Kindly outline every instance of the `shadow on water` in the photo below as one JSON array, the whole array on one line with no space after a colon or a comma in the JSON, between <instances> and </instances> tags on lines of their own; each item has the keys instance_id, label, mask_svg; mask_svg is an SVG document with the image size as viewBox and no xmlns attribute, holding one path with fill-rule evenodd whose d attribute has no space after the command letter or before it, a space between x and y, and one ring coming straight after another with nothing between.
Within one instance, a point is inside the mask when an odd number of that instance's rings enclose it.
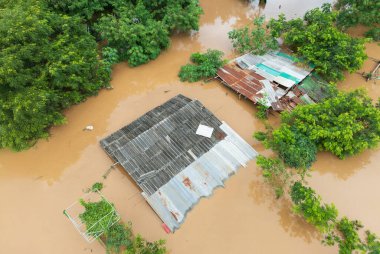
<instances>
[{"instance_id":1,"label":"shadow on water","mask_svg":"<svg viewBox=\"0 0 380 254\"><path fill-rule=\"evenodd\" d=\"M259 172L256 173L257 180L253 180L249 185L249 195L254 201L256 203L260 205L265 205L270 210L276 212L278 218L279 224L283 229L286 232L292 237L299 238L303 239L305 242L310 243L314 240L321 241L322 235L317 231L315 227L306 222L301 216L299 216L292 211L292 204L288 197L286 196L279 199L275 199L275 194L272 188L267 183L263 182Z\"/></svg>"},{"instance_id":2,"label":"shadow on water","mask_svg":"<svg viewBox=\"0 0 380 254\"><path fill-rule=\"evenodd\" d=\"M372 157L379 153L379 150L368 150L358 155L349 157L348 157L343 160L340 159L330 153L326 152L321 152L318 154L316 164L315 162L313 166L313 170L316 171L322 175L327 174L332 174L336 177L341 180L347 180L361 170L365 168L370 162Z\"/></svg>"}]
</instances>

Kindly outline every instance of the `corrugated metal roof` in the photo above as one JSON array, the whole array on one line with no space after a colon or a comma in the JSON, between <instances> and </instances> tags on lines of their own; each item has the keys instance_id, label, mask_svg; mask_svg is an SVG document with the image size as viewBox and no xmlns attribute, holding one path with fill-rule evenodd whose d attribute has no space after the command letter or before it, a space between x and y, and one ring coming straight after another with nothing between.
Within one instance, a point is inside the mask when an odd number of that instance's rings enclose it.
<instances>
[{"instance_id":1,"label":"corrugated metal roof","mask_svg":"<svg viewBox=\"0 0 380 254\"><path fill-rule=\"evenodd\" d=\"M241 165L245 165L249 159L253 158L257 153L226 124L220 121L197 100L192 100L181 95L178 95L162 105L150 111L130 124L100 141L101 146L111 157L122 165L125 170L134 180L143 191L143 195L161 218L172 231L178 228L186 213L202 195L208 196L216 186L220 185L225 179ZM200 124L208 126L214 129L210 138L195 134ZM196 194L183 191L194 185L197 189Z\"/></svg>"},{"instance_id":2,"label":"corrugated metal roof","mask_svg":"<svg viewBox=\"0 0 380 254\"><path fill-rule=\"evenodd\" d=\"M200 198L210 196L215 188L224 186L224 181L237 171L239 167L243 166L245 167L248 161L256 156L258 153L224 122L220 127L227 135L225 139L216 144L211 150L203 155L179 173L152 195L142 194L163 221L173 231L178 229L185 219L187 212L191 210L193 206L199 202Z\"/></svg>"},{"instance_id":3,"label":"corrugated metal roof","mask_svg":"<svg viewBox=\"0 0 380 254\"><path fill-rule=\"evenodd\" d=\"M226 85L255 103L258 103L270 107L276 111L281 111L286 109L291 110L297 105L304 102L298 98L303 94L297 95L297 98L290 98L287 94L288 91L295 89L297 84L310 74L313 69L307 66L303 68L297 66L297 59L283 52L277 51L271 51L263 55L258 55L246 54L239 57L229 63L218 70L217 75L222 81Z\"/></svg>"}]
</instances>

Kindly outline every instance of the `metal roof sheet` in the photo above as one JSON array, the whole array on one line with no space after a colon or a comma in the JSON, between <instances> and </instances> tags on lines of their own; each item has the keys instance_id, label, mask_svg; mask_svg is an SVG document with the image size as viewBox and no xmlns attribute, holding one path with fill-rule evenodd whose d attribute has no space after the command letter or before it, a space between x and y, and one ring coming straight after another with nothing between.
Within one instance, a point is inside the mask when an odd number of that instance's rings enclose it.
<instances>
[{"instance_id":1,"label":"metal roof sheet","mask_svg":"<svg viewBox=\"0 0 380 254\"><path fill-rule=\"evenodd\" d=\"M227 135L225 139L216 144L211 150L204 154L187 167L168 182L152 195L142 194L147 201L171 231L178 229L185 219L187 213L191 210L193 206L199 202L200 198L210 196L213 192L215 188L224 186L224 181L237 171L240 166L246 166L247 162L256 156L257 152L248 144L224 122L220 127Z\"/></svg>"},{"instance_id":2,"label":"metal roof sheet","mask_svg":"<svg viewBox=\"0 0 380 254\"><path fill-rule=\"evenodd\" d=\"M150 111L123 128L100 141L101 146L113 159L120 163L125 170L133 179L143 191L143 195L148 202L168 227L173 231L183 222L186 214L198 201L200 197L210 195L215 187L222 185L224 181L242 165L245 166L248 161L257 155L256 151L225 123L220 121L198 101L178 95L162 105ZM210 138L197 135L196 131L201 123L214 129Z\"/></svg>"}]
</instances>

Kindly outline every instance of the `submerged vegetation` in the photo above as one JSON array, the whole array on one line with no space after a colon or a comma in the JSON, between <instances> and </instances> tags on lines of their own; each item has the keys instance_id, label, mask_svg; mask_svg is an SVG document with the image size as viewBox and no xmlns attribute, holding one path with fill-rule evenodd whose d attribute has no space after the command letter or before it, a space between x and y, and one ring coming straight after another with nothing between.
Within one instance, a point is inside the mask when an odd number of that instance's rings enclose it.
<instances>
[{"instance_id":1,"label":"submerged vegetation","mask_svg":"<svg viewBox=\"0 0 380 254\"><path fill-rule=\"evenodd\" d=\"M223 52L217 50L213 50L209 49L206 53L195 53L191 55L190 60L192 63L181 67L180 71L178 75L181 81L185 81L194 82L198 81L202 79L210 78L214 78L219 68L223 66L225 62L223 59Z\"/></svg>"},{"instance_id":2,"label":"submerged vegetation","mask_svg":"<svg viewBox=\"0 0 380 254\"><path fill-rule=\"evenodd\" d=\"M139 235L135 236L133 234L131 224L126 225L123 223L118 221L119 217L114 211L113 205L103 198L97 202L86 202L80 199L80 203L86 210L78 216L85 225L87 229L87 234L100 239L105 245L107 254L166 254L165 241L161 240L153 242L149 242Z\"/></svg>"},{"instance_id":3,"label":"submerged vegetation","mask_svg":"<svg viewBox=\"0 0 380 254\"><path fill-rule=\"evenodd\" d=\"M100 89L109 85L112 64L126 60L132 66L137 66L156 58L162 50L169 46L171 32L197 30L199 17L202 12L198 0L166 0L160 1L130 0L126 1L118 0L95 1L43 0L10 1L0 0L0 144L0 148L8 148L18 151L30 147L40 138L48 138L49 126L66 123L61 110L83 101L89 96L95 95Z\"/></svg>"}]
</instances>

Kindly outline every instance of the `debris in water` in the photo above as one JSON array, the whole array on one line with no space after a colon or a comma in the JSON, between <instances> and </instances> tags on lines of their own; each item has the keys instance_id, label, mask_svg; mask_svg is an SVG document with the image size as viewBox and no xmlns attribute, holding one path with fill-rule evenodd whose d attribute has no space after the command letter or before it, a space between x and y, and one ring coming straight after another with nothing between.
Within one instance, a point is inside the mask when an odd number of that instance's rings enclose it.
<instances>
[{"instance_id":1,"label":"debris in water","mask_svg":"<svg viewBox=\"0 0 380 254\"><path fill-rule=\"evenodd\" d=\"M89 125L87 126L82 130L85 131L90 131L94 130L94 126L93 125Z\"/></svg>"}]
</instances>

